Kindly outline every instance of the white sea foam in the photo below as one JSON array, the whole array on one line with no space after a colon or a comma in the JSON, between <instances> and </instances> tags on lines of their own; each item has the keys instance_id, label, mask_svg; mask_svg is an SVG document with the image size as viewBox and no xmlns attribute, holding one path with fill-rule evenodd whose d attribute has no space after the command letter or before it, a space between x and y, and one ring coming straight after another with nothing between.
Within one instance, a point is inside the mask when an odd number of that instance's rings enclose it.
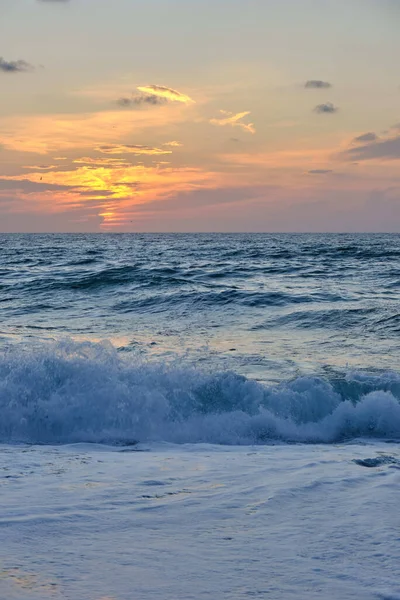
<instances>
[{"instance_id":1,"label":"white sea foam","mask_svg":"<svg viewBox=\"0 0 400 600\"><path fill-rule=\"evenodd\" d=\"M194 367L147 363L131 357L124 358L108 344L81 344L66 341L40 347L14 349L0 356L0 441L38 443L101 442L114 443L164 441L179 443L262 444L277 440L292 442L330 442L361 437L400 438L400 376L395 374L373 375L349 374L343 384L348 393L336 391L341 388L319 378L305 377L273 387L266 386L231 372L221 373L205 372Z\"/></svg>"},{"instance_id":2,"label":"white sea foam","mask_svg":"<svg viewBox=\"0 0 400 600\"><path fill-rule=\"evenodd\" d=\"M205 445L146 444L147 453L87 444L61 446L2 446L0 454L0 598L6 600L117 600L184 600L272 598L276 600L395 600L400 598L400 549L398 529L398 493L400 478L398 445L374 440L369 443L323 445L266 445L249 448Z\"/></svg>"}]
</instances>

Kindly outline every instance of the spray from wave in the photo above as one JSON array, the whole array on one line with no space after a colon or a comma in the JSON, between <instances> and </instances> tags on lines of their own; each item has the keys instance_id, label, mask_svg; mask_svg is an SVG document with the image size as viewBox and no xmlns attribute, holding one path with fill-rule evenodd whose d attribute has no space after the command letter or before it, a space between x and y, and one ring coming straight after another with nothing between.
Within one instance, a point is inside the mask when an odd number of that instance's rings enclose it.
<instances>
[{"instance_id":1,"label":"spray from wave","mask_svg":"<svg viewBox=\"0 0 400 600\"><path fill-rule=\"evenodd\" d=\"M14 348L0 355L0 443L18 442L51 444L82 442L116 443L162 441L177 443L264 444L276 441L314 443L326 443L363 437L400 438L400 375L391 373L379 375L351 374L339 381L329 382L319 378L304 377L275 386L266 386L232 372L218 373L204 372L194 367L159 364L123 357L109 344L76 343L64 340L55 344L32 348Z\"/></svg>"}]
</instances>

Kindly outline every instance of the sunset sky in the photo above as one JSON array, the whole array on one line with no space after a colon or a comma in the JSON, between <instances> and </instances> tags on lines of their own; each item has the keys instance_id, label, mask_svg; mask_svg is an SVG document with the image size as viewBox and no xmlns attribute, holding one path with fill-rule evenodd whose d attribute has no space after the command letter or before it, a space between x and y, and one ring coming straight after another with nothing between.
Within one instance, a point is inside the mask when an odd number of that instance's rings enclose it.
<instances>
[{"instance_id":1,"label":"sunset sky","mask_svg":"<svg viewBox=\"0 0 400 600\"><path fill-rule=\"evenodd\" d=\"M219 231L400 231L400 0L0 0L0 232Z\"/></svg>"}]
</instances>

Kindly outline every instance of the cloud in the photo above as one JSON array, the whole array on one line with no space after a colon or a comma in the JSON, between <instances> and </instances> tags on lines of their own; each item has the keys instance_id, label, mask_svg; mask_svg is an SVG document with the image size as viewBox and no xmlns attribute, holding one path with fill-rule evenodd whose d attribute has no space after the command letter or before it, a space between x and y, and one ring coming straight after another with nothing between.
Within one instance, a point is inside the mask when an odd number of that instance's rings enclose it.
<instances>
[{"instance_id":1,"label":"cloud","mask_svg":"<svg viewBox=\"0 0 400 600\"><path fill-rule=\"evenodd\" d=\"M140 95L129 97L122 97L117 100L117 104L122 107L127 108L137 107L144 106L153 106L162 105L168 102L168 99L153 94L149 95L142 94L144 95Z\"/></svg>"},{"instance_id":2,"label":"cloud","mask_svg":"<svg viewBox=\"0 0 400 600\"><path fill-rule=\"evenodd\" d=\"M314 169L308 171L308 174L313 175L324 175L328 174L333 173L333 170L329 169Z\"/></svg>"},{"instance_id":3,"label":"cloud","mask_svg":"<svg viewBox=\"0 0 400 600\"><path fill-rule=\"evenodd\" d=\"M127 165L126 160L121 158L117 158L91 157L84 157L73 160L73 164L82 164L100 166L119 167L123 167Z\"/></svg>"},{"instance_id":4,"label":"cloud","mask_svg":"<svg viewBox=\"0 0 400 600\"><path fill-rule=\"evenodd\" d=\"M314 112L315 112L319 114L333 114L339 111L338 107L336 107L330 102L326 103L320 104L314 108Z\"/></svg>"},{"instance_id":5,"label":"cloud","mask_svg":"<svg viewBox=\"0 0 400 600\"><path fill-rule=\"evenodd\" d=\"M103 145L96 148L97 151L108 154L124 154L129 153L137 155L160 155L171 154L172 151L158 148L140 145Z\"/></svg>"},{"instance_id":6,"label":"cloud","mask_svg":"<svg viewBox=\"0 0 400 600\"><path fill-rule=\"evenodd\" d=\"M184 144L178 141L171 141L163 144L163 146L172 147L182 147L183 145Z\"/></svg>"},{"instance_id":7,"label":"cloud","mask_svg":"<svg viewBox=\"0 0 400 600\"><path fill-rule=\"evenodd\" d=\"M379 139L377 135L373 132L370 132L363 134L354 138L352 143L367 142L373 142L378 140Z\"/></svg>"},{"instance_id":8,"label":"cloud","mask_svg":"<svg viewBox=\"0 0 400 600\"><path fill-rule=\"evenodd\" d=\"M241 173L248 179L251 172L256 177L267 178L268 183L277 182L282 182L282 176L288 185L289 183L287 178L290 173L290 177L297 175L299 178L296 183L304 182L303 176L308 170L312 170L314 165L330 165L332 158L331 150L310 147L308 148L301 145L299 147L283 150L265 152L259 151L253 152L247 151L231 153L221 154L218 157L221 164L229 165L229 172L236 174L239 178Z\"/></svg>"},{"instance_id":9,"label":"cloud","mask_svg":"<svg viewBox=\"0 0 400 600\"><path fill-rule=\"evenodd\" d=\"M237 188L231 187L223 187L219 188L207 187L206 189L184 190L172 195L161 202L154 200L135 206L135 212L143 214L147 213L156 214L165 214L167 217L172 211L180 213L185 212L192 212L197 209L206 208L212 206L230 205L249 200L261 196L267 190L275 189L272 186L246 186Z\"/></svg>"},{"instance_id":10,"label":"cloud","mask_svg":"<svg viewBox=\"0 0 400 600\"><path fill-rule=\"evenodd\" d=\"M127 115L121 110L109 110L93 113L71 114L55 114L19 115L4 117L0 116L0 143L4 148L21 152L30 152L44 155L50 153L54 156L66 156L62 153L73 150L81 156L85 156L97 146L111 144L125 144L134 139L141 143L146 143L147 136L163 135L163 140L171 138L170 127L174 124L181 124L186 118L181 109L181 105L175 104L163 107L158 110L146 111L133 111L127 120ZM50 163L50 159L45 159L43 163Z\"/></svg>"},{"instance_id":11,"label":"cloud","mask_svg":"<svg viewBox=\"0 0 400 600\"><path fill-rule=\"evenodd\" d=\"M249 111L246 111L235 114L227 111L221 110L220 112L225 116L218 118L211 119L210 122L211 124L219 126L227 126L238 127L250 133L255 134L256 132L255 128L253 123L246 124L241 120L251 114Z\"/></svg>"},{"instance_id":12,"label":"cloud","mask_svg":"<svg viewBox=\"0 0 400 600\"><path fill-rule=\"evenodd\" d=\"M137 89L141 92L148 95L157 97L162 98L168 101L179 102L186 104L194 103L194 100L187 95L181 93L171 88L166 87L157 85L149 85L147 86L139 86Z\"/></svg>"},{"instance_id":13,"label":"cloud","mask_svg":"<svg viewBox=\"0 0 400 600\"><path fill-rule=\"evenodd\" d=\"M36 174L36 180L32 179L33 175L35 175L30 173L19 177L0 176L0 191L5 190L9 192L14 190L28 193L32 193L36 191L45 191L49 190L56 191L61 191L68 190L69 186L62 183L49 183L42 180L42 174Z\"/></svg>"},{"instance_id":14,"label":"cloud","mask_svg":"<svg viewBox=\"0 0 400 600\"><path fill-rule=\"evenodd\" d=\"M120 97L117 101L118 105L124 108L128 108L146 106L152 106L163 105L172 102L178 102L186 104L194 103L194 100L189 97L189 96L167 87L155 85L149 85L147 86L140 86L137 88L140 94Z\"/></svg>"},{"instance_id":15,"label":"cloud","mask_svg":"<svg viewBox=\"0 0 400 600\"><path fill-rule=\"evenodd\" d=\"M400 135L389 138L383 140L379 138L375 141L354 147L347 150L341 154L341 157L350 160L372 160L377 159L396 160L400 160Z\"/></svg>"},{"instance_id":16,"label":"cloud","mask_svg":"<svg viewBox=\"0 0 400 600\"><path fill-rule=\"evenodd\" d=\"M54 168L58 168L58 165L41 165L39 166L35 165L33 166L26 166L22 167L25 169L40 170L45 170L43 171L49 170Z\"/></svg>"},{"instance_id":17,"label":"cloud","mask_svg":"<svg viewBox=\"0 0 400 600\"><path fill-rule=\"evenodd\" d=\"M26 72L30 71L34 69L34 67L24 60L10 61L5 60L3 57L0 57L0 72L7 73L13 73Z\"/></svg>"},{"instance_id":18,"label":"cloud","mask_svg":"<svg viewBox=\"0 0 400 600\"><path fill-rule=\"evenodd\" d=\"M332 84L328 82L320 80L309 80L305 83L304 87L307 89L327 89L332 87Z\"/></svg>"},{"instance_id":19,"label":"cloud","mask_svg":"<svg viewBox=\"0 0 400 600\"><path fill-rule=\"evenodd\" d=\"M162 201L180 192L188 192L193 190L214 188L218 186L220 178L218 174L199 168L182 167L129 165L106 167L108 166L76 165L70 170L51 171L45 172L40 171L16 176L0 176L0 198L4 189L8 197L15 197L12 201L15 206L27 199L27 194L31 194L31 205L36 206L43 214L63 210L65 206L80 208L97 199L96 212L102 219L103 227L107 230L123 226L130 222L131 215L139 205L149 202Z\"/></svg>"}]
</instances>

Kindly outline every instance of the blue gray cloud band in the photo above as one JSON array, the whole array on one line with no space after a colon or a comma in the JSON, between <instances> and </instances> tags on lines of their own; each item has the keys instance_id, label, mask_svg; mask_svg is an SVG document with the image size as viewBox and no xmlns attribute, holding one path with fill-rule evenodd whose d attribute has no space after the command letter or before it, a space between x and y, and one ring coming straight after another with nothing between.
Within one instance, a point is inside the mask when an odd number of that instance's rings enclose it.
<instances>
[{"instance_id":1,"label":"blue gray cloud band","mask_svg":"<svg viewBox=\"0 0 400 600\"><path fill-rule=\"evenodd\" d=\"M118 105L123 108L138 108L142 106L155 106L167 104L168 100L167 99L154 95L143 95L145 94L128 97L122 97L117 100Z\"/></svg>"},{"instance_id":2,"label":"blue gray cloud band","mask_svg":"<svg viewBox=\"0 0 400 600\"><path fill-rule=\"evenodd\" d=\"M338 112L339 108L334 105L333 103L329 102L325 103L323 103L318 105L314 108L314 112L318 114L334 114Z\"/></svg>"},{"instance_id":3,"label":"blue gray cloud band","mask_svg":"<svg viewBox=\"0 0 400 600\"><path fill-rule=\"evenodd\" d=\"M32 65L24 60L7 60L0 56L0 73L5 73L12 74L31 71L35 68Z\"/></svg>"},{"instance_id":4,"label":"blue gray cloud band","mask_svg":"<svg viewBox=\"0 0 400 600\"><path fill-rule=\"evenodd\" d=\"M309 80L305 83L304 87L307 89L328 89L332 87L332 84L329 82L321 80Z\"/></svg>"}]
</instances>

